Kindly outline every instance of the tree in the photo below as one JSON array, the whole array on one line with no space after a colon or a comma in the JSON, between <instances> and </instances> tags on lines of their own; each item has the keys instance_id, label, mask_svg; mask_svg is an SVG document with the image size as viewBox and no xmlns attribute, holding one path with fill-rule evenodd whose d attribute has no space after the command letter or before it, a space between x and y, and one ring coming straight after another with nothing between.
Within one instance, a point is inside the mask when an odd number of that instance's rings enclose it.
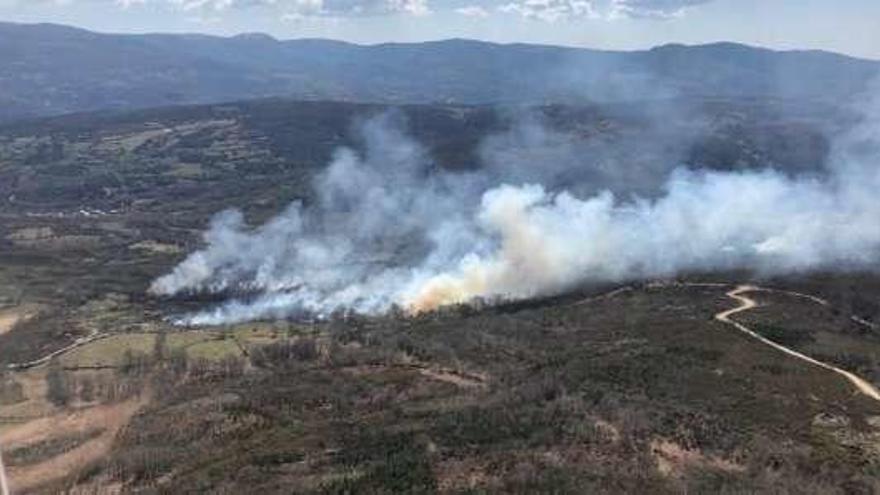
<instances>
[{"instance_id":1,"label":"tree","mask_svg":"<svg viewBox=\"0 0 880 495\"><path fill-rule=\"evenodd\" d=\"M163 328L156 336L154 341L153 354L153 362L157 365L165 361L166 353L166 347L167 333Z\"/></svg>"},{"instance_id":2,"label":"tree","mask_svg":"<svg viewBox=\"0 0 880 495\"><path fill-rule=\"evenodd\" d=\"M26 398L23 390L23 386L12 377L11 374L7 374L0 371L0 405L9 405L18 403L24 401Z\"/></svg>"},{"instance_id":3,"label":"tree","mask_svg":"<svg viewBox=\"0 0 880 495\"><path fill-rule=\"evenodd\" d=\"M71 399L70 388L67 377L60 363L56 360L51 360L46 378L47 384L47 398L53 404L58 407L62 407L68 405Z\"/></svg>"}]
</instances>

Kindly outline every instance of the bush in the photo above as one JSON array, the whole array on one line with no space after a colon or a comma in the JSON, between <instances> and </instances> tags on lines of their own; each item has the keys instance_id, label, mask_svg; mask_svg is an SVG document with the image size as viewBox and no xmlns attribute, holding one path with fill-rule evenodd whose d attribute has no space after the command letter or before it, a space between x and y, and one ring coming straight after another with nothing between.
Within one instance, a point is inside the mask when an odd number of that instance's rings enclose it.
<instances>
[{"instance_id":1,"label":"bush","mask_svg":"<svg viewBox=\"0 0 880 495\"><path fill-rule=\"evenodd\" d=\"M258 367L263 367L282 366L291 362L308 362L317 360L320 355L318 344L314 339L301 338L294 341L287 341L274 343L259 347L255 349L251 352L251 360L254 365Z\"/></svg>"},{"instance_id":2,"label":"bush","mask_svg":"<svg viewBox=\"0 0 880 495\"><path fill-rule=\"evenodd\" d=\"M814 342L814 339L809 331L789 328L774 325L762 324L754 325L755 332L774 342L787 347L797 346Z\"/></svg>"}]
</instances>

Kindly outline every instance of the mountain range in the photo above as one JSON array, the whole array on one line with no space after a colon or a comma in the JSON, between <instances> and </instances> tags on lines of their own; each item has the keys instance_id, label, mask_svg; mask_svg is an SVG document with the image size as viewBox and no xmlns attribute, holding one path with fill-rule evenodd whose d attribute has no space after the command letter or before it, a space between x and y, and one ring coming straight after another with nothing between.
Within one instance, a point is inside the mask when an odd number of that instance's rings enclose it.
<instances>
[{"instance_id":1,"label":"mountain range","mask_svg":"<svg viewBox=\"0 0 880 495\"><path fill-rule=\"evenodd\" d=\"M458 39L419 43L388 43L368 46L321 39L278 40L264 34L245 34L227 38L203 35L169 34L103 34L60 25L0 23L0 121L77 112L216 102L275 96L309 100L336 100L387 103L545 103L630 101L688 97L727 98L781 98L802 101L838 101L863 91L880 70L880 63L821 51L776 51L731 43L718 43L698 46L666 45L643 51L621 52L541 45L501 44Z\"/></svg>"}]
</instances>

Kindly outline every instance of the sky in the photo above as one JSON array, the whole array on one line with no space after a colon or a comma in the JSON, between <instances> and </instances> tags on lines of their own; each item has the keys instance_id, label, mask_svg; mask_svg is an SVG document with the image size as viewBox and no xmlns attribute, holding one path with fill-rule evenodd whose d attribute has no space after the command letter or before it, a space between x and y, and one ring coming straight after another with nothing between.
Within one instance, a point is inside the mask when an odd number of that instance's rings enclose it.
<instances>
[{"instance_id":1,"label":"sky","mask_svg":"<svg viewBox=\"0 0 880 495\"><path fill-rule=\"evenodd\" d=\"M667 43L697 44L718 41L732 41L780 49L821 49L880 60L880 0L0 0L0 20L19 22L50 22L67 24L104 32L193 32L226 35L260 31L281 39L320 37L370 44L393 41L419 41L453 38L470 38L490 41L542 43L619 50L643 49Z\"/></svg>"}]
</instances>

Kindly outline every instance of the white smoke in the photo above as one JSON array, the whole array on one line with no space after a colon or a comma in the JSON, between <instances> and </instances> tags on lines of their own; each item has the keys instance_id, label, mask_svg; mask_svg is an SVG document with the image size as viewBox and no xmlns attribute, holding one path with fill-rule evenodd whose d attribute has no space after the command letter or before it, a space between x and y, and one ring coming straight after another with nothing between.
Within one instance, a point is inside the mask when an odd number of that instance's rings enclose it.
<instances>
[{"instance_id":1,"label":"white smoke","mask_svg":"<svg viewBox=\"0 0 880 495\"><path fill-rule=\"evenodd\" d=\"M339 149L329 167L315 179L316 202L305 209L300 202L293 203L283 213L256 229L247 228L240 212L229 210L216 216L204 236L205 249L193 253L169 274L152 283L151 293L167 296L191 292L254 292L262 294L249 302L233 301L213 311L184 319L190 323L217 323L306 313L321 316L340 310L372 313L384 311L398 300L395 291L409 283L414 267L443 269L480 241L469 229L466 214L479 199L480 178L469 174L431 174L432 164L421 147L403 134L395 114L384 114L359 127L367 148L363 158L348 148Z\"/></svg>"},{"instance_id":2,"label":"white smoke","mask_svg":"<svg viewBox=\"0 0 880 495\"><path fill-rule=\"evenodd\" d=\"M380 313L398 305L414 313L478 298L522 298L554 293L582 284L669 276L695 270L748 269L766 273L782 273L823 268L874 269L880 264L880 151L877 121L866 119L855 131L838 140L827 174L794 177L772 170L741 172L674 170L658 195L650 199L621 198L608 191L586 197L534 183L504 183L523 174L505 177L496 164L476 173L456 174L435 171L426 152L403 133L393 117L382 116L361 126L367 147L364 157L344 148L315 182L316 201L307 208L297 202L265 225L249 230L238 212L218 214L205 236L205 246L151 286L152 293L168 296L193 291L247 290L259 293L254 299L229 301L219 307L181 319L185 324L219 324L307 314L322 316L338 311Z\"/></svg>"},{"instance_id":3,"label":"white smoke","mask_svg":"<svg viewBox=\"0 0 880 495\"><path fill-rule=\"evenodd\" d=\"M419 311L480 296L495 295L520 298L555 292L585 281L617 281L638 278L663 277L696 270L747 268L776 273L839 265L858 267L876 263L880 254L880 203L868 193L880 187L880 174L875 173L857 184L825 183L808 179L790 179L771 171L752 173L693 172L679 170L670 178L665 195L658 200L618 203L610 192L582 200L565 193L551 194L539 186L502 186L485 194L478 218L483 231L500 238L499 247L486 257L474 253L464 257L457 267L412 286L405 294L403 303Z\"/></svg>"}]
</instances>

